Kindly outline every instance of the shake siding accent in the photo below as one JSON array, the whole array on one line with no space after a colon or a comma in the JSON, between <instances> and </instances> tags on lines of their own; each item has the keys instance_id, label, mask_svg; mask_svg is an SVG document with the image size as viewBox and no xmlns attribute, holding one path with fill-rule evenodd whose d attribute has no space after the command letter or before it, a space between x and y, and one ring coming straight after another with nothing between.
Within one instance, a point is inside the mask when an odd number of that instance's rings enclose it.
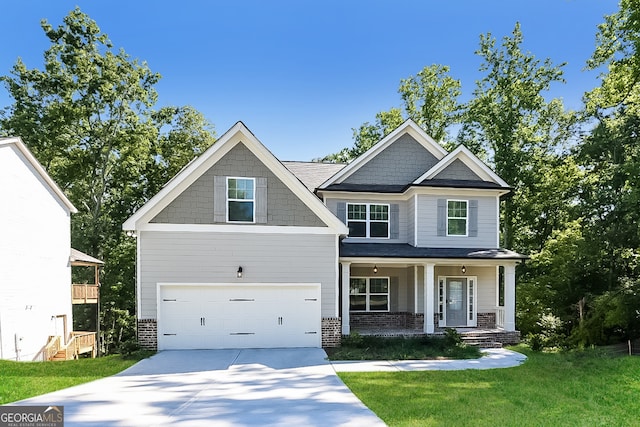
<instances>
[{"instance_id":1,"label":"shake siding accent","mask_svg":"<svg viewBox=\"0 0 640 427\"><path fill-rule=\"evenodd\" d=\"M394 185L407 184L413 181L436 164L438 160L412 137L408 134L405 134L380 153L370 160L353 174L343 181L344 183L357 184L381 184Z\"/></svg>"},{"instance_id":2,"label":"shake siding accent","mask_svg":"<svg viewBox=\"0 0 640 427\"><path fill-rule=\"evenodd\" d=\"M409 235L408 230L409 225L408 221L414 217L408 218L408 201L382 200L372 200L374 199L358 200L327 198L326 205L331 212L346 223L346 203L361 203L386 204L390 205L390 221L393 221L393 217L395 214L395 209L392 205L398 205L397 215L398 225L397 232L398 238L381 239L377 238L347 238L347 242L362 242L373 243L377 242L384 243L411 243L413 240L413 234ZM389 224L390 238L395 233L391 222Z\"/></svg>"},{"instance_id":3,"label":"shake siding accent","mask_svg":"<svg viewBox=\"0 0 640 427\"><path fill-rule=\"evenodd\" d=\"M141 307L140 318L156 318L157 283L321 283L322 317L335 317L336 281L337 273L335 235L234 234L230 233L194 233L152 232L146 231L140 235L141 253L140 259ZM243 279L236 279L237 266L243 266Z\"/></svg>"},{"instance_id":4,"label":"shake siding accent","mask_svg":"<svg viewBox=\"0 0 640 427\"><path fill-rule=\"evenodd\" d=\"M441 179L462 180L479 181L483 180L477 175L467 166L459 159L456 159L448 166L434 177L432 179Z\"/></svg>"},{"instance_id":5,"label":"shake siding accent","mask_svg":"<svg viewBox=\"0 0 640 427\"><path fill-rule=\"evenodd\" d=\"M261 178L266 179L267 189L266 224L277 226L309 226L322 227L327 226L243 144L239 143L156 216L150 222L155 223L188 224L212 224L226 221L226 209L224 219L219 211L214 216L214 198L216 207L220 201L226 205L226 194L219 195L222 183L224 181L226 192L226 176L258 178L257 183L263 182ZM256 196L264 195L265 191L257 187ZM260 220L264 219L264 212L257 212L260 216ZM216 179L219 179L220 188L215 186Z\"/></svg>"},{"instance_id":6,"label":"shake siding accent","mask_svg":"<svg viewBox=\"0 0 640 427\"><path fill-rule=\"evenodd\" d=\"M477 217L477 236L454 236L438 235L437 213L438 207L438 199L443 199L443 196L438 196L420 195L418 205L419 214L418 217L418 246L423 247L456 247L479 248L495 248L497 230L497 226L496 197L467 197L453 196L449 199L472 200L478 200Z\"/></svg>"}]
</instances>

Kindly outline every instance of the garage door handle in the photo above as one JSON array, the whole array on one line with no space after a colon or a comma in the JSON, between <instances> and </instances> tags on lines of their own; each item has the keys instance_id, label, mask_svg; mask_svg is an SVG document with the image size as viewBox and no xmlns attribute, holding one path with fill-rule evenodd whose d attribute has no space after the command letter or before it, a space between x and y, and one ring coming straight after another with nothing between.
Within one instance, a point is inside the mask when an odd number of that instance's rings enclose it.
<instances>
[{"instance_id":1,"label":"garage door handle","mask_svg":"<svg viewBox=\"0 0 640 427\"><path fill-rule=\"evenodd\" d=\"M305 301L317 301L317 298L305 298Z\"/></svg>"},{"instance_id":2,"label":"garage door handle","mask_svg":"<svg viewBox=\"0 0 640 427\"><path fill-rule=\"evenodd\" d=\"M173 302L177 301L177 299L163 299L164 302Z\"/></svg>"},{"instance_id":3,"label":"garage door handle","mask_svg":"<svg viewBox=\"0 0 640 427\"><path fill-rule=\"evenodd\" d=\"M282 325L283 323L283 317L278 317L278 325Z\"/></svg>"},{"instance_id":4,"label":"garage door handle","mask_svg":"<svg viewBox=\"0 0 640 427\"><path fill-rule=\"evenodd\" d=\"M255 335L255 333L243 332L239 332L235 333L231 333L228 335Z\"/></svg>"},{"instance_id":5,"label":"garage door handle","mask_svg":"<svg viewBox=\"0 0 640 427\"><path fill-rule=\"evenodd\" d=\"M315 331L309 331L305 332L305 334L317 334L317 332Z\"/></svg>"},{"instance_id":6,"label":"garage door handle","mask_svg":"<svg viewBox=\"0 0 640 427\"><path fill-rule=\"evenodd\" d=\"M206 324L206 318L202 317L200 318L201 322L201 326L205 326Z\"/></svg>"},{"instance_id":7,"label":"garage door handle","mask_svg":"<svg viewBox=\"0 0 640 427\"><path fill-rule=\"evenodd\" d=\"M174 336L178 334L173 333L165 333L162 335L167 336Z\"/></svg>"},{"instance_id":8,"label":"garage door handle","mask_svg":"<svg viewBox=\"0 0 640 427\"><path fill-rule=\"evenodd\" d=\"M239 298L235 298L233 299L229 299L229 301L238 301L242 302L247 301L256 301L253 299L247 299Z\"/></svg>"}]
</instances>

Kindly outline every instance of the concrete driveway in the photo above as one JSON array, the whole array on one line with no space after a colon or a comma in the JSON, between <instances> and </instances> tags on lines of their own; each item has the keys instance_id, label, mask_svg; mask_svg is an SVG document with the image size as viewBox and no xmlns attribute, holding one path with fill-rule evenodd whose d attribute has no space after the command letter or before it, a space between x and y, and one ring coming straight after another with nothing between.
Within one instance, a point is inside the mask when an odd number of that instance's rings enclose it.
<instances>
[{"instance_id":1,"label":"concrete driveway","mask_svg":"<svg viewBox=\"0 0 640 427\"><path fill-rule=\"evenodd\" d=\"M385 426L383 422L357 399L337 376L322 349L305 348L300 349L212 350L164 351L138 363L118 375L18 402L21 405L64 405L65 426L244 426Z\"/></svg>"}]
</instances>

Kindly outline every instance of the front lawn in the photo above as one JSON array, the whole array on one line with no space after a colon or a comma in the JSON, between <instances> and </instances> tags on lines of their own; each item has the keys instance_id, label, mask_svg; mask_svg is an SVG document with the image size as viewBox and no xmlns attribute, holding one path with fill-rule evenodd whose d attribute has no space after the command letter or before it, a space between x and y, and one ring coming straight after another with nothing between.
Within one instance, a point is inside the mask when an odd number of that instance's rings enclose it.
<instances>
[{"instance_id":1,"label":"front lawn","mask_svg":"<svg viewBox=\"0 0 640 427\"><path fill-rule=\"evenodd\" d=\"M121 372L149 354L140 353L140 357L125 360L119 355L108 356L94 359L88 358L57 362L19 362L0 360L0 404L5 404L95 380Z\"/></svg>"},{"instance_id":2,"label":"front lawn","mask_svg":"<svg viewBox=\"0 0 640 427\"><path fill-rule=\"evenodd\" d=\"M640 424L640 356L612 356L598 350L569 353L549 354L533 352L521 345L512 349L525 353L528 359L522 366L512 368L488 370L401 372L391 373L339 373L340 377L362 401L390 426L441 426L462 425L485 426L631 426Z\"/></svg>"},{"instance_id":3,"label":"front lawn","mask_svg":"<svg viewBox=\"0 0 640 427\"><path fill-rule=\"evenodd\" d=\"M479 358L481 354L478 348L462 344L459 335L454 331L450 331L443 337L396 337L390 338L370 336L363 336L354 334L344 338L340 347L326 350L330 360L412 360L435 359L468 359Z\"/></svg>"}]
</instances>

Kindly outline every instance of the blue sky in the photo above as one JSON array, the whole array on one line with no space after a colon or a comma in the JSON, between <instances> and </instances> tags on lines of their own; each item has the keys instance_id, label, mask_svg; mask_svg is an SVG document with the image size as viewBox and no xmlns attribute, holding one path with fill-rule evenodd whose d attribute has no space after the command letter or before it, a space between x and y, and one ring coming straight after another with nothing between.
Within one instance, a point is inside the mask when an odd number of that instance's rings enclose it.
<instances>
[{"instance_id":1,"label":"blue sky","mask_svg":"<svg viewBox=\"0 0 640 427\"><path fill-rule=\"evenodd\" d=\"M470 97L481 74L478 70L481 60L474 52L478 47L480 34L490 33L498 39L511 34L516 22L520 22L524 38L523 48L542 60L548 57L556 64L567 63L564 68L566 83L554 86L549 96L562 97L569 108L578 108L583 93L598 85L597 72L583 72L584 64L594 50L597 25L603 21L603 15L617 11L617 2L610 0L455 0L441 1L413 0L270 1L141 0L77 1L57 0L6 0L0 9L0 74L6 75L19 56L29 68L42 68L42 53L50 46L39 24L44 17L55 26L77 5L94 20L118 48L122 47L131 56L147 62L150 68L164 76L156 88L159 94L158 107L168 105L191 105L201 112L214 124L219 135L241 119L276 156L283 160L307 160L337 151L352 144L352 129L367 121L373 121L377 112L402 105L397 90L401 79L414 75L426 65L439 64L450 66L451 76L462 81L463 100ZM3 86L0 90L0 108L9 105L11 101Z\"/></svg>"}]
</instances>

